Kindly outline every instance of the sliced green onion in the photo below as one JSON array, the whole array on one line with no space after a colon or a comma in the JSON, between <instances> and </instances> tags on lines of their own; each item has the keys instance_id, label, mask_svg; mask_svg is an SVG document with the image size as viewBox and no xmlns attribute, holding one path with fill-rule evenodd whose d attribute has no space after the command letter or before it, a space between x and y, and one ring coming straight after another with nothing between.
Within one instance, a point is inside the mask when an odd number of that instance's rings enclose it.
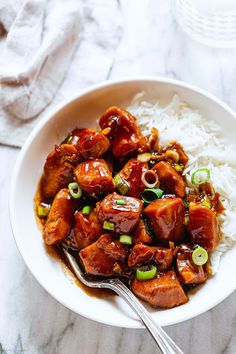
<instances>
[{"instance_id":1,"label":"sliced green onion","mask_svg":"<svg viewBox=\"0 0 236 354\"><path fill-rule=\"evenodd\" d=\"M192 255L192 259L195 265L200 266L204 265L208 260L208 254L206 250L202 247L198 247L193 251Z\"/></svg>"},{"instance_id":2,"label":"sliced green onion","mask_svg":"<svg viewBox=\"0 0 236 354\"><path fill-rule=\"evenodd\" d=\"M71 182L73 183L69 183L68 188L70 193L73 198L78 199L82 197L82 191L78 183L76 182Z\"/></svg>"},{"instance_id":3,"label":"sliced green onion","mask_svg":"<svg viewBox=\"0 0 236 354\"><path fill-rule=\"evenodd\" d=\"M89 206L84 206L82 210L82 213L85 215L89 215L91 211L91 207Z\"/></svg>"},{"instance_id":4,"label":"sliced green onion","mask_svg":"<svg viewBox=\"0 0 236 354\"><path fill-rule=\"evenodd\" d=\"M175 164L174 167L174 169L178 172L183 172L183 169L179 164Z\"/></svg>"},{"instance_id":5,"label":"sliced green onion","mask_svg":"<svg viewBox=\"0 0 236 354\"><path fill-rule=\"evenodd\" d=\"M201 203L201 205L206 207L207 208L211 209L211 202L208 196L206 195L204 199Z\"/></svg>"},{"instance_id":6,"label":"sliced green onion","mask_svg":"<svg viewBox=\"0 0 236 354\"><path fill-rule=\"evenodd\" d=\"M117 200L114 202L118 205L124 205L127 203L123 200Z\"/></svg>"},{"instance_id":7,"label":"sliced green onion","mask_svg":"<svg viewBox=\"0 0 236 354\"><path fill-rule=\"evenodd\" d=\"M146 189L142 192L141 196L142 200L146 203L150 203L155 200L161 198L163 194L163 190L162 190L158 188L152 188L150 189Z\"/></svg>"},{"instance_id":8,"label":"sliced green onion","mask_svg":"<svg viewBox=\"0 0 236 354\"><path fill-rule=\"evenodd\" d=\"M136 269L136 278L139 280L149 280L154 278L157 272L157 267L156 267L152 265L150 267L146 266L141 267Z\"/></svg>"},{"instance_id":9,"label":"sliced green onion","mask_svg":"<svg viewBox=\"0 0 236 354\"><path fill-rule=\"evenodd\" d=\"M120 238L120 243L125 244L131 245L132 243L132 237L128 235L121 235Z\"/></svg>"},{"instance_id":10,"label":"sliced green onion","mask_svg":"<svg viewBox=\"0 0 236 354\"><path fill-rule=\"evenodd\" d=\"M72 136L69 136L69 137L66 143L69 144L71 142L72 138Z\"/></svg>"},{"instance_id":11,"label":"sliced green onion","mask_svg":"<svg viewBox=\"0 0 236 354\"><path fill-rule=\"evenodd\" d=\"M187 209L188 209L188 203L184 200L182 200L184 205L184 208Z\"/></svg>"},{"instance_id":12,"label":"sliced green onion","mask_svg":"<svg viewBox=\"0 0 236 354\"><path fill-rule=\"evenodd\" d=\"M114 179L113 180L116 186L116 187L118 190L122 195L126 195L130 187L129 183L120 176L119 173L114 177Z\"/></svg>"},{"instance_id":13,"label":"sliced green onion","mask_svg":"<svg viewBox=\"0 0 236 354\"><path fill-rule=\"evenodd\" d=\"M108 221L104 221L103 225L103 229L108 230L114 231L115 227L114 223Z\"/></svg>"},{"instance_id":14,"label":"sliced green onion","mask_svg":"<svg viewBox=\"0 0 236 354\"><path fill-rule=\"evenodd\" d=\"M50 209L49 207L44 207L46 206L39 205L37 211L38 216L41 217L47 217L49 213Z\"/></svg>"},{"instance_id":15,"label":"sliced green onion","mask_svg":"<svg viewBox=\"0 0 236 354\"><path fill-rule=\"evenodd\" d=\"M207 168L201 168L197 170L191 175L191 182L196 185L199 185L207 182L210 178L210 170Z\"/></svg>"}]
</instances>

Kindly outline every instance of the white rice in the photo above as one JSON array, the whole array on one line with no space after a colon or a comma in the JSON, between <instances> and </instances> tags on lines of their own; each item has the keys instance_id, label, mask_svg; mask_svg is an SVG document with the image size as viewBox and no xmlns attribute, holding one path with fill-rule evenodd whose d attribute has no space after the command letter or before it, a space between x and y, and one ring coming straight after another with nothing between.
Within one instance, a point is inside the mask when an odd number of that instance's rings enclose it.
<instances>
[{"instance_id":1,"label":"white rice","mask_svg":"<svg viewBox=\"0 0 236 354\"><path fill-rule=\"evenodd\" d=\"M213 122L202 117L199 111L192 109L184 103L180 101L176 94L169 104L164 107L157 102L150 102L145 100L145 93L138 93L127 108L136 118L144 134L149 133L151 128L155 127L159 130L160 144L165 145L174 140L180 143L183 147L189 158L189 162L184 171L187 182L187 187L192 188L191 181L191 175L193 171L201 167L206 167L210 169L211 173L211 180L216 191L220 193L223 204L225 208L225 212L218 217L221 228L222 234L222 239L216 250L211 254L210 258L213 272L217 272L219 265L221 255L233 246L236 241L236 192L235 188L236 184L236 166L235 149L227 144L220 135L221 128Z\"/></svg>"}]
</instances>

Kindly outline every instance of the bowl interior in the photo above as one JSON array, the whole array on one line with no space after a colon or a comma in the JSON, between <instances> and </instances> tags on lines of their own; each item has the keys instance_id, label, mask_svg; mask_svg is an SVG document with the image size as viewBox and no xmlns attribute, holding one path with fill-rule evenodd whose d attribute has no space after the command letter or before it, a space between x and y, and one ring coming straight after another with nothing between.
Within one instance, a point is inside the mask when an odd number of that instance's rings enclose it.
<instances>
[{"instance_id":1,"label":"bowl interior","mask_svg":"<svg viewBox=\"0 0 236 354\"><path fill-rule=\"evenodd\" d=\"M169 101L176 92L185 102L193 107L199 109L206 118L214 120L221 125L223 135L233 144L235 140L234 136L236 129L236 120L233 112L218 100L188 85L171 80L149 80L134 80L123 82L107 83L96 87L75 98L69 103L48 115L32 132L21 152L13 174L10 201L10 213L13 231L17 245L27 265L41 285L56 299L70 309L86 317L100 322L117 326L136 328L142 328L141 323L129 307L120 297L98 298L89 296L79 287L75 283L72 277L65 271L60 263L54 258L49 256L42 240L41 233L35 219L33 208L33 201L35 192L43 167L46 156L52 150L54 145L58 143L75 127L96 127L96 120L109 106L114 105L125 107L136 93L145 91L150 99L155 98L164 103ZM230 270L236 266L236 248L232 248L222 259L219 272L195 293L187 304L168 310L154 310L149 308L154 319L161 325L170 325L193 317L213 307L231 293L236 287L236 277L232 278Z\"/></svg>"}]
</instances>

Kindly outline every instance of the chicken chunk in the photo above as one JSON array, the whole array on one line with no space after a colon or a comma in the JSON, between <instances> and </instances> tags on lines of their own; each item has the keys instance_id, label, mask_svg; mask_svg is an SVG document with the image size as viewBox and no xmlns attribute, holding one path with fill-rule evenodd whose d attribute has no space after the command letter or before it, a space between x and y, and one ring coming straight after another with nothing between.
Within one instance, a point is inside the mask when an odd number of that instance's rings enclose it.
<instances>
[{"instance_id":1,"label":"chicken chunk","mask_svg":"<svg viewBox=\"0 0 236 354\"><path fill-rule=\"evenodd\" d=\"M75 216L74 234L77 241L78 248L79 250L88 246L94 242L102 235L103 231L103 229L99 221L95 212L91 211L89 215L84 215L82 211L76 213Z\"/></svg>"},{"instance_id":2,"label":"chicken chunk","mask_svg":"<svg viewBox=\"0 0 236 354\"><path fill-rule=\"evenodd\" d=\"M174 242L179 242L183 239L184 233L184 227L183 222L185 214L184 204L180 198L162 198L164 199L159 199L149 204L144 210L145 215L148 217L149 221L157 239L163 242L173 241Z\"/></svg>"},{"instance_id":3,"label":"chicken chunk","mask_svg":"<svg viewBox=\"0 0 236 354\"><path fill-rule=\"evenodd\" d=\"M219 242L220 238L220 234L219 227L216 215L212 210L200 204L190 202L189 207L189 221L188 228L193 244L197 244L203 247L209 251L214 251Z\"/></svg>"},{"instance_id":4,"label":"chicken chunk","mask_svg":"<svg viewBox=\"0 0 236 354\"><path fill-rule=\"evenodd\" d=\"M179 144L176 142L172 142L171 144L166 147L166 150L172 149L177 152L179 156L179 160L178 163L182 163L180 164L186 165L188 161L188 157L184 151L183 147Z\"/></svg>"},{"instance_id":5,"label":"chicken chunk","mask_svg":"<svg viewBox=\"0 0 236 354\"><path fill-rule=\"evenodd\" d=\"M160 247L156 247L156 252L154 257L154 261L155 261L157 266L157 270L160 272L164 272L168 271L171 267L173 263L174 259L173 254L173 250L168 248Z\"/></svg>"},{"instance_id":6,"label":"chicken chunk","mask_svg":"<svg viewBox=\"0 0 236 354\"><path fill-rule=\"evenodd\" d=\"M55 146L55 150L50 153L47 158L44 167L44 171L41 182L41 193L44 201L51 201L60 189L67 187L69 183L73 181L74 173L74 169L77 165L79 161L79 157L76 148L66 144L59 146Z\"/></svg>"},{"instance_id":7,"label":"chicken chunk","mask_svg":"<svg viewBox=\"0 0 236 354\"><path fill-rule=\"evenodd\" d=\"M101 133L89 128L86 128L82 129L76 129L72 132L71 137L71 141L70 139L69 144L75 146L78 152L83 159L86 160L90 158L99 158L103 156L108 150L110 146L110 143L106 136Z\"/></svg>"},{"instance_id":8,"label":"chicken chunk","mask_svg":"<svg viewBox=\"0 0 236 354\"><path fill-rule=\"evenodd\" d=\"M120 177L126 181L127 181L130 187L127 193L127 195L134 197L140 198L140 195L143 191L146 188L141 179L144 172L148 170L148 166L147 162L142 162L135 158L132 158L127 162L123 168L119 173Z\"/></svg>"},{"instance_id":9,"label":"chicken chunk","mask_svg":"<svg viewBox=\"0 0 236 354\"><path fill-rule=\"evenodd\" d=\"M47 219L43 229L43 238L46 244L51 245L59 242L63 240L68 236L72 229L73 223L74 214L78 206L78 201L72 198L68 190L69 189L61 189L57 194L53 202Z\"/></svg>"},{"instance_id":10,"label":"chicken chunk","mask_svg":"<svg viewBox=\"0 0 236 354\"><path fill-rule=\"evenodd\" d=\"M185 182L183 179L174 169L169 163L162 161L156 164L156 165L152 167L152 170L157 174L160 181L160 188L164 190L165 193L175 194L178 197L183 198L185 194Z\"/></svg>"},{"instance_id":11,"label":"chicken chunk","mask_svg":"<svg viewBox=\"0 0 236 354\"><path fill-rule=\"evenodd\" d=\"M132 235L133 243L135 244L140 242L144 244L151 244L152 242L152 238L149 233L146 226L144 221L141 218L136 225L133 231L132 230Z\"/></svg>"},{"instance_id":12,"label":"chicken chunk","mask_svg":"<svg viewBox=\"0 0 236 354\"><path fill-rule=\"evenodd\" d=\"M131 267L140 266L151 261L155 254L157 249L156 247L152 247L144 245L144 244L139 243L135 245L130 252L128 260L128 266Z\"/></svg>"},{"instance_id":13,"label":"chicken chunk","mask_svg":"<svg viewBox=\"0 0 236 354\"><path fill-rule=\"evenodd\" d=\"M184 248L180 248L179 252L177 253L176 264L177 272L182 283L187 284L197 284L205 282L207 279L207 274L204 270L203 266L198 266L193 263L192 258L192 251L189 247L185 246Z\"/></svg>"},{"instance_id":14,"label":"chicken chunk","mask_svg":"<svg viewBox=\"0 0 236 354\"><path fill-rule=\"evenodd\" d=\"M170 308L186 303L188 300L188 298L180 284L174 271L169 271L166 273L159 274L154 278L150 280L142 281L135 278L131 282L131 288L134 293L139 297L150 304L152 307Z\"/></svg>"},{"instance_id":15,"label":"chicken chunk","mask_svg":"<svg viewBox=\"0 0 236 354\"><path fill-rule=\"evenodd\" d=\"M142 152L147 149L146 141L136 123L136 119L128 112L124 110L114 106L109 108L99 119L99 124L102 129L109 128L110 130L108 137L110 139L112 150L113 155L118 158L123 158L133 153Z\"/></svg>"},{"instance_id":16,"label":"chicken chunk","mask_svg":"<svg viewBox=\"0 0 236 354\"><path fill-rule=\"evenodd\" d=\"M143 202L141 200L131 197L122 196L115 193L107 195L101 202L96 203L96 210L99 220L102 224L107 221L113 224L113 231L114 231L120 234L129 234L134 228L138 221L140 217ZM121 204L120 200L121 201L125 204Z\"/></svg>"},{"instance_id":17,"label":"chicken chunk","mask_svg":"<svg viewBox=\"0 0 236 354\"><path fill-rule=\"evenodd\" d=\"M113 191L115 187L113 181L112 175L106 163L103 159L93 159L81 163L76 167L75 171L75 175L80 186L82 190L90 194L95 196L99 196L100 194L109 192Z\"/></svg>"},{"instance_id":18,"label":"chicken chunk","mask_svg":"<svg viewBox=\"0 0 236 354\"><path fill-rule=\"evenodd\" d=\"M150 261L154 261L156 264L157 270L161 272L165 272L170 269L173 263L173 258L174 260L172 249L165 248L157 246L152 246L152 247L139 243L134 246L130 252L128 260L128 264L130 268L131 267L140 266L150 262Z\"/></svg>"},{"instance_id":19,"label":"chicken chunk","mask_svg":"<svg viewBox=\"0 0 236 354\"><path fill-rule=\"evenodd\" d=\"M95 242L87 247L83 249L78 253L83 263L86 272L91 275L110 276L114 275L116 273L117 265L122 266L122 262L126 261L128 250L127 246L120 243L118 239L113 236L109 234L104 234Z\"/></svg>"}]
</instances>

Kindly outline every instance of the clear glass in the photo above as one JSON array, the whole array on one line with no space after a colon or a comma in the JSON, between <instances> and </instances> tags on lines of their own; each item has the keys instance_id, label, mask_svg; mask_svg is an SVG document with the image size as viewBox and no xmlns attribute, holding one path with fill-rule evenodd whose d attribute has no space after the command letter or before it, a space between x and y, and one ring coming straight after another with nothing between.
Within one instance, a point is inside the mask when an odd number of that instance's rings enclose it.
<instances>
[{"instance_id":1,"label":"clear glass","mask_svg":"<svg viewBox=\"0 0 236 354\"><path fill-rule=\"evenodd\" d=\"M222 48L236 47L236 0L174 0L175 10L177 21L182 28L191 38L208 46Z\"/></svg>"}]
</instances>

